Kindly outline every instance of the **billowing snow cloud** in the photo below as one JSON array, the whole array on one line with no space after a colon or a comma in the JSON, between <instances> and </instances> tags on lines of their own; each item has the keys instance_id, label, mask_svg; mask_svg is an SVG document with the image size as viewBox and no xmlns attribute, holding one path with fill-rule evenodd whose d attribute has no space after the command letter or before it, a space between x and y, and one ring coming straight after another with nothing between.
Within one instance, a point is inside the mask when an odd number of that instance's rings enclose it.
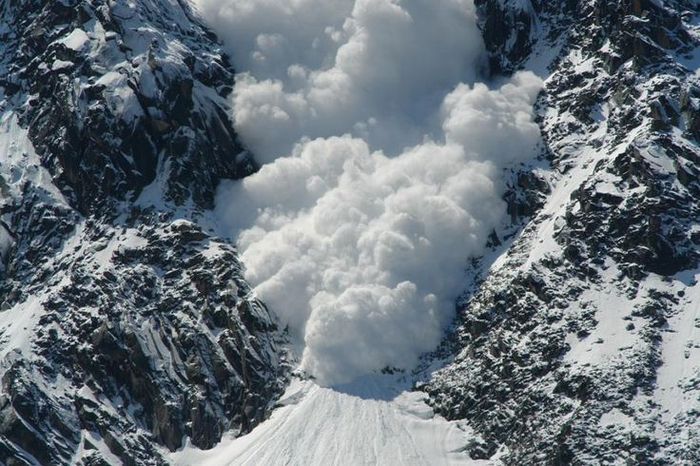
<instances>
[{"instance_id":1,"label":"billowing snow cloud","mask_svg":"<svg viewBox=\"0 0 700 466\"><path fill-rule=\"evenodd\" d=\"M238 242L248 279L262 299L291 330L303 349L302 366L323 384L337 384L385 366L411 367L421 353L434 349L454 313L454 302L464 283L464 269L469 257L480 254L489 232L501 224L505 211L500 178L503 168L531 156L540 136L531 109L542 82L531 73L522 73L494 90L476 82L483 47L474 19L474 7L469 0L197 0L200 7L227 44L239 73L234 98L234 120L241 137L264 165L260 171L242 181L223 183L218 195L217 211Z\"/></svg>"},{"instance_id":2,"label":"billowing snow cloud","mask_svg":"<svg viewBox=\"0 0 700 466\"><path fill-rule=\"evenodd\" d=\"M301 135L311 138L351 134L394 153L407 146L420 142L445 93L461 81L473 81L475 67L482 59L482 41L474 22L474 8L470 0L245 0L197 0L200 7L229 46L234 63L240 71L234 97L236 126L243 140L260 161L267 162L290 152Z\"/></svg>"}]
</instances>

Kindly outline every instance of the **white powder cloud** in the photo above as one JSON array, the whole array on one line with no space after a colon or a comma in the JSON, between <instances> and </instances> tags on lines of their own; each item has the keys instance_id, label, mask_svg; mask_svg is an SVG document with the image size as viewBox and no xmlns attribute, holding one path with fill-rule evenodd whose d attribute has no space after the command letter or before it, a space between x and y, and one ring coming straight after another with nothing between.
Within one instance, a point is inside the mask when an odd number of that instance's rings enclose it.
<instances>
[{"instance_id":1,"label":"white powder cloud","mask_svg":"<svg viewBox=\"0 0 700 466\"><path fill-rule=\"evenodd\" d=\"M531 108L542 82L530 73L521 73L495 90L475 82L483 50L470 0L198 0L198 4L224 39L239 70L234 98L234 120L238 131L259 160L266 163L258 173L238 182L224 182L218 193L217 212L238 243L248 280L302 346L302 366L325 384L338 384L386 366L412 367L421 353L435 348L454 313L454 302L464 283L464 268L470 256L479 255L491 230L500 226L505 212L501 175L503 168L531 156L540 136Z\"/></svg>"},{"instance_id":2,"label":"white powder cloud","mask_svg":"<svg viewBox=\"0 0 700 466\"><path fill-rule=\"evenodd\" d=\"M234 63L243 72L238 76L234 94L235 123L244 142L263 163L288 154L301 135L311 138L350 134L361 138L393 154L420 141L431 123L437 123L435 112L445 94L460 82L474 80L476 65L483 59L483 43L474 22L474 8L471 0L383 0L286 0L198 0L198 4L230 47Z\"/></svg>"}]
</instances>

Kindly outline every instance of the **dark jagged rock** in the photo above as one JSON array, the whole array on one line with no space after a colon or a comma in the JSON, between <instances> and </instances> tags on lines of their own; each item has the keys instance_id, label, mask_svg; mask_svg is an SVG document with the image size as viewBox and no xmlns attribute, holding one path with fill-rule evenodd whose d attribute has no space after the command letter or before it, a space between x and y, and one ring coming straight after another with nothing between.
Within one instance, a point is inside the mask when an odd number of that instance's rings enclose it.
<instances>
[{"instance_id":1,"label":"dark jagged rock","mask_svg":"<svg viewBox=\"0 0 700 466\"><path fill-rule=\"evenodd\" d=\"M41 160L71 204L84 214L103 213L117 201L136 198L155 179L159 168L165 179L165 195L180 205L190 198L199 206L210 207L219 178L236 178L250 173L255 167L237 142L228 114L227 98L233 78L232 70L209 31L195 20L185 4L168 0L137 3L84 0L59 1L19 0L7 4L3 12L8 31L3 34L8 72L4 80L6 97L23 107L20 117ZM92 36L88 41L85 29Z\"/></svg>"},{"instance_id":2,"label":"dark jagged rock","mask_svg":"<svg viewBox=\"0 0 700 466\"><path fill-rule=\"evenodd\" d=\"M161 451L179 449L186 440L200 448L211 448L227 430L243 434L262 421L287 382L284 337L244 280L235 249L219 237L207 214L219 179L244 176L257 168L237 141L228 116L233 72L212 35L181 0L10 0L0 3L0 139L11 135L0 168L0 464L111 464L115 456L126 465L165 464ZM549 75L536 109L544 140L540 159L505 174L511 229L493 232L488 241L497 262L473 261L483 271L459 303L459 320L436 355L451 361L423 385L437 411L451 419L464 419L478 434L467 447L473 459L498 458L506 464L698 464L700 417L700 346L692 334L700 323L691 312L698 304L696 275L699 260L700 82L697 73L700 14L696 0L475 0L493 75L506 75L525 67Z\"/></svg>"}]
</instances>

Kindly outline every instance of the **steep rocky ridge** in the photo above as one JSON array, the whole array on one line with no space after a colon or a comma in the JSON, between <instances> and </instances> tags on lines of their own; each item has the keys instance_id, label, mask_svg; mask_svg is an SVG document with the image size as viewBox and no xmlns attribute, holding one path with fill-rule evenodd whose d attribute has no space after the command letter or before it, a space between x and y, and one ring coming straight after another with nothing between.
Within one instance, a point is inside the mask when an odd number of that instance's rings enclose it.
<instances>
[{"instance_id":1,"label":"steep rocky ridge","mask_svg":"<svg viewBox=\"0 0 700 466\"><path fill-rule=\"evenodd\" d=\"M211 32L194 16L187 2L174 0L10 0L0 4L0 213L0 251L3 261L0 283L0 464L161 464L163 450L180 448L186 440L203 449L213 446L227 429L244 433L260 422L286 382L282 337L263 304L257 301L244 281L235 248L216 236L216 223L207 215L218 179L244 176L256 167L237 141L228 114L233 73Z\"/></svg>"},{"instance_id":2,"label":"steep rocky ridge","mask_svg":"<svg viewBox=\"0 0 700 466\"><path fill-rule=\"evenodd\" d=\"M484 18L481 23L496 72L549 65L545 89L538 102L538 115L546 148L538 169L522 169L541 182L514 184L510 197L547 198L541 207L520 217L525 227L481 261L482 275L460 305L459 323L441 349L454 359L421 388L430 392L435 407L448 418L467 420L483 438L472 447L473 458L497 457L507 464L698 464L700 448L695 432L699 429L700 368L698 263L700 136L697 129L700 52L700 9L695 1L587 0L572 2L502 1L477 1ZM494 16L513 26L506 35ZM546 54L558 49L562 51L554 59Z\"/></svg>"}]
</instances>

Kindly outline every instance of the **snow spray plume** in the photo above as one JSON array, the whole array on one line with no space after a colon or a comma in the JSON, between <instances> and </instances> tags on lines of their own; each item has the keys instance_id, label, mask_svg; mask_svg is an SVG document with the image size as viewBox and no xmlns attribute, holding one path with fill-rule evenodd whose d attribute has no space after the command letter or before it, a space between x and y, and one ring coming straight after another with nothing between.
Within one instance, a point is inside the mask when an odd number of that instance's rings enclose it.
<instances>
[{"instance_id":1,"label":"snow spray plume","mask_svg":"<svg viewBox=\"0 0 700 466\"><path fill-rule=\"evenodd\" d=\"M466 261L482 252L489 232L504 222L502 168L530 157L540 138L531 107L542 84L532 73L520 73L495 90L474 81L484 53L471 0L197 0L197 4L229 48L239 73L234 94L234 122L242 139L264 165L259 172L241 181L223 183L218 193L217 212L239 244L247 279L284 324L288 324L303 350L302 366L324 384L342 383L386 366L411 367L420 355L438 345L444 327L454 316L454 301L463 287Z\"/></svg>"}]
</instances>

